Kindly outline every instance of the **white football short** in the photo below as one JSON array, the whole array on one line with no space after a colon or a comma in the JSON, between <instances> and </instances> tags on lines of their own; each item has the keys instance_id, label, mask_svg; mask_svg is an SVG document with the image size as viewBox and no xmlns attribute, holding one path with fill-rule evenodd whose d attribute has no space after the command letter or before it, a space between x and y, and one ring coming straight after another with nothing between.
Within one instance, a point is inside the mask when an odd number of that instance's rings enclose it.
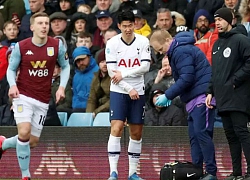
<instances>
[{"instance_id":1,"label":"white football short","mask_svg":"<svg viewBox=\"0 0 250 180\"><path fill-rule=\"evenodd\" d=\"M46 117L48 109L49 104L44 103L32 98L20 94L19 98L14 98L13 101L13 105L14 117L16 121L16 125L17 124L24 122L28 122L31 123L31 135L38 137L40 137L43 127Z\"/></svg>"}]
</instances>

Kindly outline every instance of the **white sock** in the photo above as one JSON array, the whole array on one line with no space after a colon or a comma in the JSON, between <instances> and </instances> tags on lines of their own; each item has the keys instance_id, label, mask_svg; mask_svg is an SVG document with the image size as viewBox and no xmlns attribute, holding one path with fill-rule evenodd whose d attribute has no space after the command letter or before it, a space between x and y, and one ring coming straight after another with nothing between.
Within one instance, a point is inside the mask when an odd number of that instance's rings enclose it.
<instances>
[{"instance_id":1,"label":"white sock","mask_svg":"<svg viewBox=\"0 0 250 180\"><path fill-rule=\"evenodd\" d=\"M111 133L109 139L108 144L108 148L107 146L108 150L109 159L110 169L110 175L114 170L118 175L118 172L117 167L120 154L121 148L120 141L121 137L118 137L112 136Z\"/></svg>"},{"instance_id":2,"label":"white sock","mask_svg":"<svg viewBox=\"0 0 250 180\"><path fill-rule=\"evenodd\" d=\"M136 140L134 140L130 138L128 149L129 166L129 176L133 175L135 172L136 174L137 168L139 161L140 156L142 147L142 139L138 141Z\"/></svg>"}]
</instances>

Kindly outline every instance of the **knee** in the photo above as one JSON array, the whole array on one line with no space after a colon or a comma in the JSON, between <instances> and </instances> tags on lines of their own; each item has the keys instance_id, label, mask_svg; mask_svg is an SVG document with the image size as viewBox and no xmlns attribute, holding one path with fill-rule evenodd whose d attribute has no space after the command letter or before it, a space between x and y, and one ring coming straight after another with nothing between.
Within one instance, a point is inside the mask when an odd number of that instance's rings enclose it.
<instances>
[{"instance_id":1,"label":"knee","mask_svg":"<svg viewBox=\"0 0 250 180\"><path fill-rule=\"evenodd\" d=\"M18 138L22 139L23 140L29 140L30 138L30 128L26 127L28 128L25 127L21 127L23 128L19 128L18 131Z\"/></svg>"},{"instance_id":2,"label":"knee","mask_svg":"<svg viewBox=\"0 0 250 180\"><path fill-rule=\"evenodd\" d=\"M120 137L122 134L123 127L118 126L115 126L111 127L111 133L113 136Z\"/></svg>"}]
</instances>

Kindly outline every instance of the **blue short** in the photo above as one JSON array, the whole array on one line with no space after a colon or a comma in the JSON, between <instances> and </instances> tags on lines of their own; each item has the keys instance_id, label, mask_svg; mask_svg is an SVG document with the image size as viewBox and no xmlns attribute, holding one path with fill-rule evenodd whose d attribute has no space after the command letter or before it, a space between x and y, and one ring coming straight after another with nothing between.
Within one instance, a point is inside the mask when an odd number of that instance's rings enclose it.
<instances>
[{"instance_id":1,"label":"blue short","mask_svg":"<svg viewBox=\"0 0 250 180\"><path fill-rule=\"evenodd\" d=\"M110 92L110 120L118 120L125 121L127 118L127 122L130 124L144 124L145 110L145 97L144 95L140 95L140 98L137 100L132 100L128 94L124 94L115 92Z\"/></svg>"}]
</instances>

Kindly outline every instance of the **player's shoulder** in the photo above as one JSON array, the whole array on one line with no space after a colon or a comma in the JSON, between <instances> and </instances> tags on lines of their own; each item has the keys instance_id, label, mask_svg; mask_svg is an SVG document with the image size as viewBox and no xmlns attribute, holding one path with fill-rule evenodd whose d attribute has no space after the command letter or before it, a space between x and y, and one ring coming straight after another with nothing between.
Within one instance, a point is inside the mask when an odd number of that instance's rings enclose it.
<instances>
[{"instance_id":1,"label":"player's shoulder","mask_svg":"<svg viewBox=\"0 0 250 180\"><path fill-rule=\"evenodd\" d=\"M118 34L116 35L110 39L109 39L107 43L109 44L113 44L111 45L116 44L117 44L117 41L118 43L121 39L121 34Z\"/></svg>"},{"instance_id":2,"label":"player's shoulder","mask_svg":"<svg viewBox=\"0 0 250 180\"><path fill-rule=\"evenodd\" d=\"M137 40L142 41L149 42L149 39L146 37L142 35L138 34L135 33L135 36Z\"/></svg>"},{"instance_id":3,"label":"player's shoulder","mask_svg":"<svg viewBox=\"0 0 250 180\"><path fill-rule=\"evenodd\" d=\"M24 39L18 42L19 46L22 45L20 46L27 45L28 42L31 42L32 37L30 37L25 39Z\"/></svg>"}]
</instances>

